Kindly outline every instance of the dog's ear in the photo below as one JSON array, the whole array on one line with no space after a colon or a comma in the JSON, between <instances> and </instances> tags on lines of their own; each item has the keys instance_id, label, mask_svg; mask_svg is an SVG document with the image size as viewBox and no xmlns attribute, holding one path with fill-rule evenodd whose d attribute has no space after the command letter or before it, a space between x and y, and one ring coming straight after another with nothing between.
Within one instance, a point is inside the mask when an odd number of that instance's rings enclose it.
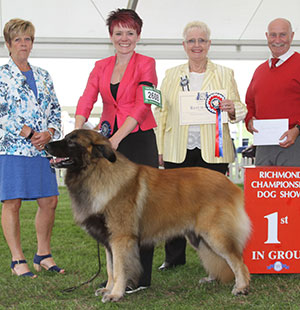
<instances>
[{"instance_id":1,"label":"dog's ear","mask_svg":"<svg viewBox=\"0 0 300 310\"><path fill-rule=\"evenodd\" d=\"M105 158L111 162L115 162L116 160L116 156L114 152L111 147L107 145L102 145L103 144L99 145L93 145L92 153L92 157L97 158Z\"/></svg>"}]
</instances>

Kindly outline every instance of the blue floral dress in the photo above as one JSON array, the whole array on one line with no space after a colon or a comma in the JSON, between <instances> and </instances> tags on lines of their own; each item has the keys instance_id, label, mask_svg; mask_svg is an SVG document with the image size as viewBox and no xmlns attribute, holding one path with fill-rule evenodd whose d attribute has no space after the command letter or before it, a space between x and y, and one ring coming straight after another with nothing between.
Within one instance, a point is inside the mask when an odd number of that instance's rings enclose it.
<instances>
[{"instance_id":1,"label":"blue floral dress","mask_svg":"<svg viewBox=\"0 0 300 310\"><path fill-rule=\"evenodd\" d=\"M61 133L61 110L54 89L52 79L47 71L35 66L30 66L34 80L30 82L26 78L15 64L11 58L8 63L0 67L0 201L11 199L20 198L24 200L29 200L56 195L58 195L58 192L55 171L50 167L49 160L44 151L39 151L28 141L19 134L25 124L38 132L47 131L48 128L55 128L54 138L59 138ZM32 82L35 83L35 88Z\"/></svg>"}]
</instances>

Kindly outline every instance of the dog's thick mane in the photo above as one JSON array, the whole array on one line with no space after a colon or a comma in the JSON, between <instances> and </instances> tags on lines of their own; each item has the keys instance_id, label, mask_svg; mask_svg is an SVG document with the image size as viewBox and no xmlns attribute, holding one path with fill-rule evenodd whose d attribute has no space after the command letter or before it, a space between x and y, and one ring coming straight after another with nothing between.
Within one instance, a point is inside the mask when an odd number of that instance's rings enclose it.
<instances>
[{"instance_id":1,"label":"dog's thick mane","mask_svg":"<svg viewBox=\"0 0 300 310\"><path fill-rule=\"evenodd\" d=\"M106 208L112 206L114 197L126 195L126 192L134 190L132 188L128 188L128 184L133 184L131 183L138 179L137 175L139 172L139 166L135 165L120 153L117 152L117 159L113 164L104 158L100 158L96 161L90 163L85 169L80 171L76 178L73 177L73 172L67 169L66 180L66 184L70 192L71 200L76 222L80 224L90 215L104 213ZM126 166L126 170L120 168Z\"/></svg>"}]
</instances>

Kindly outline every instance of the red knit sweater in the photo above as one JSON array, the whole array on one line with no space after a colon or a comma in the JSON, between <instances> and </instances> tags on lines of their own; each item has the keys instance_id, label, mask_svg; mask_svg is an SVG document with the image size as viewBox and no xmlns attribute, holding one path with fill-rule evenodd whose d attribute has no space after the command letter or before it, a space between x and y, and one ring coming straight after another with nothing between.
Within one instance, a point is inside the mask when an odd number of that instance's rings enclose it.
<instances>
[{"instance_id":1,"label":"red knit sweater","mask_svg":"<svg viewBox=\"0 0 300 310\"><path fill-rule=\"evenodd\" d=\"M289 129L300 123L300 54L296 52L279 67L271 69L267 61L262 64L256 69L246 94L246 101L248 112L245 119L246 125L253 116L257 119L272 119L289 118Z\"/></svg>"}]
</instances>

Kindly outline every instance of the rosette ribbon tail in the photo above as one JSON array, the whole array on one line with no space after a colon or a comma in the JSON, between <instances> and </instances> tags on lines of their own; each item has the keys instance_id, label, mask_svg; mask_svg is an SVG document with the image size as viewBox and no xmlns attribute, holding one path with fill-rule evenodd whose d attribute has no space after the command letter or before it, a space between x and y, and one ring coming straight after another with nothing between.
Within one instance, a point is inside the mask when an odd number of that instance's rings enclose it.
<instances>
[{"instance_id":1,"label":"rosette ribbon tail","mask_svg":"<svg viewBox=\"0 0 300 310\"><path fill-rule=\"evenodd\" d=\"M220 108L217 108L216 111L216 128L215 133L216 131L215 144L215 156L218 157L223 157L223 138L222 125L221 116L221 112Z\"/></svg>"}]
</instances>

